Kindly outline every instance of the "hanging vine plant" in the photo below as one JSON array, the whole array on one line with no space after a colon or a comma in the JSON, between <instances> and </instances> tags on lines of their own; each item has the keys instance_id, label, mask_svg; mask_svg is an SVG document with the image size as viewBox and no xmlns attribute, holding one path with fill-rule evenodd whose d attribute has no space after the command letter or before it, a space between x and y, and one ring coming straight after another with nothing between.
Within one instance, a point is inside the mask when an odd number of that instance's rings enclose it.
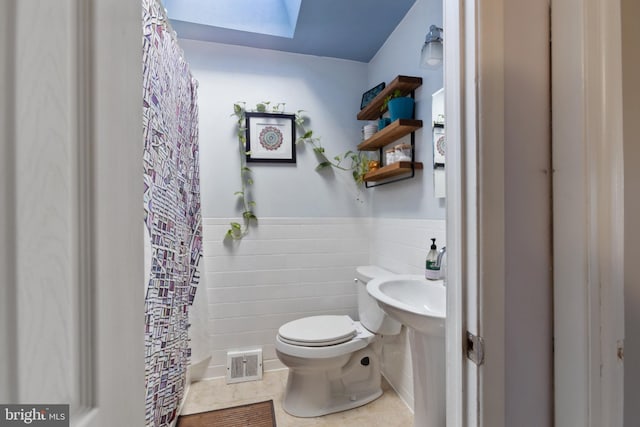
<instances>
[{"instance_id":1,"label":"hanging vine plant","mask_svg":"<svg viewBox=\"0 0 640 427\"><path fill-rule=\"evenodd\" d=\"M297 139L296 144L303 143L310 145L318 157L318 164L315 169L318 171L327 167L332 167L339 170L351 172L355 182L360 185L364 182L363 179L368 170L369 157L363 152L355 152L350 150L340 155L336 155L330 160L327 156L325 150L320 143L320 138L313 135L313 131L305 128L305 118L302 114L305 110L300 110L295 114L296 118L295 121L297 129L300 130L303 136Z\"/></svg>"},{"instance_id":2,"label":"hanging vine plant","mask_svg":"<svg viewBox=\"0 0 640 427\"><path fill-rule=\"evenodd\" d=\"M246 150L247 137L246 118L246 103L239 102L234 105L234 111L232 115L236 117L237 125L238 148L240 157L240 167L241 189L234 193L239 199L239 203L242 208L242 222L231 222L225 237L234 240L239 240L247 235L252 224L257 223L258 219L255 213L256 204L251 195L251 187L254 183L251 169L247 165L247 155L252 154ZM349 150L341 155L337 155L330 159L327 156L324 148L320 142L320 138L314 135L313 131L305 127L306 118L303 114L305 110L298 110L295 114L296 133L301 136L296 139L295 144L309 144L318 158L317 171L330 167L351 173L356 184L360 185L364 182L363 178L368 170L369 157L364 153ZM257 104L254 111L263 113L267 112L284 114L285 103L272 104L268 101Z\"/></svg>"}]
</instances>

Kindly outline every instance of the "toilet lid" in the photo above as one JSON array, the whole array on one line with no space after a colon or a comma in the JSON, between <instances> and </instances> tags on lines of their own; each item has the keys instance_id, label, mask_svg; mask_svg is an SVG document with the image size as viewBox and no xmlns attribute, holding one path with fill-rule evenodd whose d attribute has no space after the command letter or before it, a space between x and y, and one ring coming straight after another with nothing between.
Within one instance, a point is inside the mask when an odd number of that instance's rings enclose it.
<instances>
[{"instance_id":1,"label":"toilet lid","mask_svg":"<svg viewBox=\"0 0 640 427\"><path fill-rule=\"evenodd\" d=\"M349 316L341 315L324 315L322 316L313 316L295 320L287 323L281 326L278 333L281 340L289 344L314 347L333 345L339 344L350 340L356 335L356 331L353 320Z\"/></svg>"}]
</instances>

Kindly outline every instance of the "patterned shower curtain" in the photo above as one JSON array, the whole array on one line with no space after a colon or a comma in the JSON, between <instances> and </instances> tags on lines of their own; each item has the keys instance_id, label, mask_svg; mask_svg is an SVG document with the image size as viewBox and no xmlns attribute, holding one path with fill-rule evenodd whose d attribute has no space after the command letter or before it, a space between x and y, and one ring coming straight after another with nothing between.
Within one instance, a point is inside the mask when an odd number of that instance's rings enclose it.
<instances>
[{"instance_id":1,"label":"patterned shower curtain","mask_svg":"<svg viewBox=\"0 0 640 427\"><path fill-rule=\"evenodd\" d=\"M184 393L187 368L190 356L188 337L188 311L193 301L199 277L197 268L202 252L202 238L199 181L197 83L192 76L159 0L142 0L143 45L144 199L145 223L151 237L152 263L145 303L146 427L168 426L174 418Z\"/></svg>"}]
</instances>

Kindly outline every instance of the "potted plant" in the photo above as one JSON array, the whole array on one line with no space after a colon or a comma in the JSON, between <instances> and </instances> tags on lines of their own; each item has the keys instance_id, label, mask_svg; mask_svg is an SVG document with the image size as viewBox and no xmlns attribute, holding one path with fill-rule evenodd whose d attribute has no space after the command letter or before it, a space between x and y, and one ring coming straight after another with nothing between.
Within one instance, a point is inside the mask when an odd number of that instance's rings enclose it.
<instances>
[{"instance_id":1,"label":"potted plant","mask_svg":"<svg viewBox=\"0 0 640 427\"><path fill-rule=\"evenodd\" d=\"M403 96L403 93L397 89L394 92L386 97L380 111L389 110L390 121L393 122L399 119L412 119L414 114L414 99L411 97Z\"/></svg>"}]
</instances>

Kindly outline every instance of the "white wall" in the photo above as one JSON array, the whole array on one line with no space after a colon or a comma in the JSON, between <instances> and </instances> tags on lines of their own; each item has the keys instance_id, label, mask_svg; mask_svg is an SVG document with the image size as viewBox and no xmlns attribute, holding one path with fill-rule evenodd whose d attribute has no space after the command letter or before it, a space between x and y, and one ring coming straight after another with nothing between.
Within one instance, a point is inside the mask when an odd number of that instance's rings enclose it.
<instances>
[{"instance_id":1,"label":"white wall","mask_svg":"<svg viewBox=\"0 0 640 427\"><path fill-rule=\"evenodd\" d=\"M637 24L640 19L640 4L635 0L621 0L622 12L623 110L624 142L624 170L625 192L624 202L625 206L624 218L625 242L624 250L625 304L625 352L624 375L624 425L628 427L636 425L640 415L640 367L637 362L640 358L640 286L640 266L638 262L640 255L640 201L637 196L637 184L640 180L640 144L638 144L640 108L640 56L638 50L638 40L640 40L640 29Z\"/></svg>"},{"instance_id":2,"label":"white wall","mask_svg":"<svg viewBox=\"0 0 640 427\"><path fill-rule=\"evenodd\" d=\"M355 148L360 140L360 124L356 119L362 94L366 88L366 64L357 62L189 40L180 40L193 72L199 84L201 186L203 218L233 217L238 215L235 192L240 189L238 144L235 117L231 117L234 103L246 100L248 110L260 101L286 102L286 111L292 113L302 109L310 119L309 127L318 136L330 157ZM317 159L310 147L298 146L297 164L250 164L255 181L253 194L257 205L255 210L258 217L349 217L368 216L368 204L356 202L356 187L351 176L328 170L316 172Z\"/></svg>"},{"instance_id":3,"label":"white wall","mask_svg":"<svg viewBox=\"0 0 640 427\"><path fill-rule=\"evenodd\" d=\"M262 347L265 370L282 367L275 355L275 338L279 327L287 322L304 316L326 314L348 314L357 319L356 289L353 282L356 266L368 264L370 221L366 218L263 218L259 226L240 242L225 246L220 242L231 218L206 218L204 222L204 276L208 285L210 345L213 351L213 357L205 377L225 376L226 351L235 349Z\"/></svg>"},{"instance_id":4,"label":"white wall","mask_svg":"<svg viewBox=\"0 0 640 427\"><path fill-rule=\"evenodd\" d=\"M416 178L399 183L375 188L372 192L373 217L445 219L445 199L436 199L433 195L433 164L431 118L431 95L443 87L443 69L430 70L419 67L420 52L430 25L434 24L442 27L443 17L442 1L426 0L418 0L368 65L368 79L369 87L373 87L383 81L388 83L398 75L418 76L423 78L423 84L415 91L416 103L415 118L423 120L423 128L415 133L416 161L424 162L424 170L417 172ZM411 141L407 135L405 142Z\"/></svg>"}]
</instances>

